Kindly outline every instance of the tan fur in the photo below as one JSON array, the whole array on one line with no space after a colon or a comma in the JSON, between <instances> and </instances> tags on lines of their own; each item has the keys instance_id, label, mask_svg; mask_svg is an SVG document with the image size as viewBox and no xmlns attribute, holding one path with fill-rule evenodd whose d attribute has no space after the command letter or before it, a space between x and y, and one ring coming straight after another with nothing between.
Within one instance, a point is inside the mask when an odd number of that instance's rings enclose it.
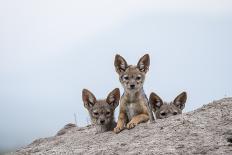
<instances>
[{"instance_id":1,"label":"tan fur","mask_svg":"<svg viewBox=\"0 0 232 155\"><path fill-rule=\"evenodd\" d=\"M171 103L163 102L163 101L157 94L153 93L151 93L149 100L150 104L154 105L153 106L153 110L157 119L161 119L169 117L174 115L181 114L183 109L184 109L187 98L187 93L185 92L183 92L175 98L174 101L170 102Z\"/></svg>"},{"instance_id":2,"label":"tan fur","mask_svg":"<svg viewBox=\"0 0 232 155\"><path fill-rule=\"evenodd\" d=\"M115 60L115 67L116 71L119 75L119 79L124 89L124 93L121 98L120 103L120 108L118 120L116 128L114 130L115 133L118 133L125 128L130 129L134 127L138 124L149 120L150 112L152 113L150 109L149 104L143 89L143 85L145 80L145 76L149 68L150 61L149 60L149 54L145 54L139 61L137 65L137 66L128 65L125 59L119 55L116 55ZM154 119L153 114L150 116ZM148 110L149 108L149 112L148 114Z\"/></svg>"},{"instance_id":3,"label":"tan fur","mask_svg":"<svg viewBox=\"0 0 232 155\"><path fill-rule=\"evenodd\" d=\"M106 132L104 131L109 131L113 130L116 125L116 123L114 120L114 111L117 106L118 106L120 97L120 92L118 88L116 88L110 93L109 94L106 99L102 100L97 100L95 96L88 90L87 89L83 89L82 94L82 96L85 108L89 111L89 113L91 120L92 125L93 125L96 127L97 133Z\"/></svg>"}]
</instances>

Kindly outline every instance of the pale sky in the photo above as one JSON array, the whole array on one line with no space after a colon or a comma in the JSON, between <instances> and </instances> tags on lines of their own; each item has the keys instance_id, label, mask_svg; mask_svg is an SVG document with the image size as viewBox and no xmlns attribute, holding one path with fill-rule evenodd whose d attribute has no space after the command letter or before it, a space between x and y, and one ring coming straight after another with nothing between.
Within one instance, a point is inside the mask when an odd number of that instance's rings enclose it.
<instances>
[{"instance_id":1,"label":"pale sky","mask_svg":"<svg viewBox=\"0 0 232 155\"><path fill-rule=\"evenodd\" d=\"M153 91L169 102L184 90L188 92L188 100L184 111L191 111L211 101L232 96L232 75L231 71L232 45L232 1L228 0L165 0L152 1L119 0L115 1L107 0L103 1L37 0L0 0L0 136L0 150L4 148L10 148L28 144L37 138L52 136L67 123L74 122L74 113L77 113L77 125L82 126L86 125L88 114L83 105L81 94L83 88L89 89L99 98L105 98L110 91L117 87L123 92L113 65L115 53L121 54L130 64L136 64L139 58L146 53L150 53L151 64L144 87L147 96Z\"/></svg>"}]
</instances>

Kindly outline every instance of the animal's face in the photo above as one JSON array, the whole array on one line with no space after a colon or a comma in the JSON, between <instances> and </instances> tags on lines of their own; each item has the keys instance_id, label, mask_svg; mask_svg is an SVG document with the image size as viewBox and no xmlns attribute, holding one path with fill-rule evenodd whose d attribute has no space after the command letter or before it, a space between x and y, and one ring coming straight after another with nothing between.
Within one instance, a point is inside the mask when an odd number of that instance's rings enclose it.
<instances>
[{"instance_id":1,"label":"animal's face","mask_svg":"<svg viewBox=\"0 0 232 155\"><path fill-rule=\"evenodd\" d=\"M181 114L182 112L182 110L175 106L172 102L170 103L168 103L164 102L160 108L156 110L155 114L157 119L161 119L169 117L174 115Z\"/></svg>"},{"instance_id":2,"label":"animal's face","mask_svg":"<svg viewBox=\"0 0 232 155\"><path fill-rule=\"evenodd\" d=\"M129 66L120 76L120 81L125 90L130 91L136 91L140 90L143 86L143 84L145 80L145 74L138 69L138 68L133 66Z\"/></svg>"},{"instance_id":3,"label":"animal's face","mask_svg":"<svg viewBox=\"0 0 232 155\"><path fill-rule=\"evenodd\" d=\"M122 85L126 91L135 91L135 92L141 89L145 80L145 76L149 68L150 62L149 55L147 54L140 58L140 59L136 66L128 65L125 59L119 55L116 55L115 58L115 63L114 61L115 68L117 72L119 75L119 79Z\"/></svg>"},{"instance_id":4,"label":"animal's face","mask_svg":"<svg viewBox=\"0 0 232 155\"><path fill-rule=\"evenodd\" d=\"M114 111L117 106L118 106L120 97L120 93L118 88L116 88L109 94L105 100L96 100L95 96L89 91L85 89L83 90L82 95L83 101L85 106L89 112L91 119L92 123L96 125L106 125L110 123L114 120Z\"/></svg>"},{"instance_id":5,"label":"animal's face","mask_svg":"<svg viewBox=\"0 0 232 155\"><path fill-rule=\"evenodd\" d=\"M174 101L170 102L171 103L163 102L162 100L159 96L154 93L151 93L149 101L151 105L152 103L153 110L155 114L157 119L161 119L169 117L175 115L181 114L183 109L184 109L186 100L187 100L187 93L185 92L183 92L175 98Z\"/></svg>"},{"instance_id":6,"label":"animal's face","mask_svg":"<svg viewBox=\"0 0 232 155\"><path fill-rule=\"evenodd\" d=\"M99 100L92 109L89 110L90 115L91 115L90 117L92 118L92 122L95 124L100 125L105 125L111 122L114 117L114 110L107 102L103 100Z\"/></svg>"}]
</instances>

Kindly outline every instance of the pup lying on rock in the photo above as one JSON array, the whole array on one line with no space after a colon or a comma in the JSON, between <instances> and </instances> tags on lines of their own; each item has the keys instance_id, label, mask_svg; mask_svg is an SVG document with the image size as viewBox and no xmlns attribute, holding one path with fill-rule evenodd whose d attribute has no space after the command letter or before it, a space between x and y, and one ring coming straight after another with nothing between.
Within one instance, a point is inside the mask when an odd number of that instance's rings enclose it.
<instances>
[{"instance_id":1,"label":"pup lying on rock","mask_svg":"<svg viewBox=\"0 0 232 155\"><path fill-rule=\"evenodd\" d=\"M157 94L153 93L150 94L149 102L153 105L153 112L155 113L156 119L161 119L169 117L174 115L181 114L183 109L184 109L187 98L187 93L185 92L183 92L175 98L174 101L170 102L171 103L165 102L163 102L163 101Z\"/></svg>"},{"instance_id":2,"label":"pup lying on rock","mask_svg":"<svg viewBox=\"0 0 232 155\"><path fill-rule=\"evenodd\" d=\"M110 92L106 99L102 100L97 100L95 96L88 90L87 89L83 89L82 93L82 97L84 104L85 108L88 110L91 120L92 126L93 124L96 128L97 133L103 133L101 132L111 131L115 128L116 124L115 120L114 119L114 114L115 108L119 105L120 93L119 89L117 88Z\"/></svg>"}]
</instances>

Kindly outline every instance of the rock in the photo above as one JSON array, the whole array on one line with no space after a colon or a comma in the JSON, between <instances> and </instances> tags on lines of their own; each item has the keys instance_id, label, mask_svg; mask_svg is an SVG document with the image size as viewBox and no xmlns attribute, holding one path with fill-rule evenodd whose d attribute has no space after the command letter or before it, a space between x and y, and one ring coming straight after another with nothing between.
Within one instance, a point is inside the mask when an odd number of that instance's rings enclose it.
<instances>
[{"instance_id":1,"label":"rock","mask_svg":"<svg viewBox=\"0 0 232 155\"><path fill-rule=\"evenodd\" d=\"M108 132L99 134L95 134L95 130L92 126L79 128L72 125L68 125L58 132L56 136L53 137L40 139L35 141L31 144L15 152L15 154L20 155L33 154L37 155L76 154L141 154L154 154L158 155L175 154L206 154L210 155L219 154L223 154L227 155L232 154L232 98L225 98L211 103L191 112L184 114L175 116L162 120L158 120L154 123L143 123L130 130L125 130L118 134L112 132Z\"/></svg>"},{"instance_id":2,"label":"rock","mask_svg":"<svg viewBox=\"0 0 232 155\"><path fill-rule=\"evenodd\" d=\"M70 123L66 125L65 124L64 128L63 128L59 131L57 132L56 136L59 136L65 134L70 131L70 128L78 127L74 124Z\"/></svg>"}]
</instances>

